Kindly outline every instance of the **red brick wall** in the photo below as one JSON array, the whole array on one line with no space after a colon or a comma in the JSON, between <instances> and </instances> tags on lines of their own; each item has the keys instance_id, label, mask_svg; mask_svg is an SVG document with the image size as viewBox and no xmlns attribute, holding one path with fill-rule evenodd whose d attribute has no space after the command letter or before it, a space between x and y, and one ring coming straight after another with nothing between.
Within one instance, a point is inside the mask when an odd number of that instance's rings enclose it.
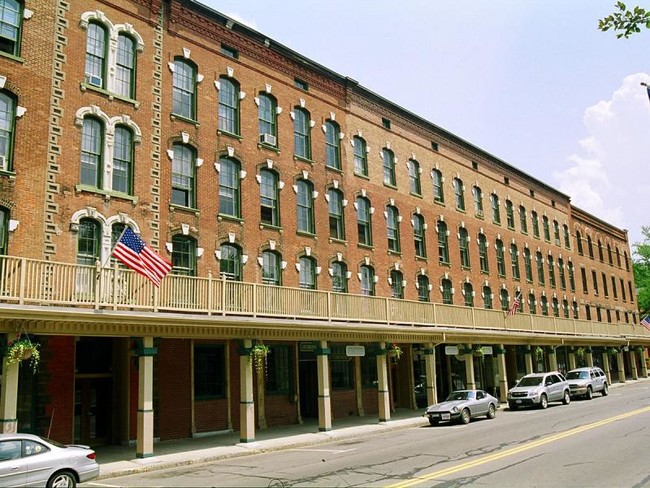
<instances>
[{"instance_id":1,"label":"red brick wall","mask_svg":"<svg viewBox=\"0 0 650 488\"><path fill-rule=\"evenodd\" d=\"M353 390L331 390L330 394L331 398L332 415L333 419L344 418L349 416L358 415L356 399L356 392Z\"/></svg>"},{"instance_id":2,"label":"red brick wall","mask_svg":"<svg viewBox=\"0 0 650 488\"><path fill-rule=\"evenodd\" d=\"M160 342L158 353L158 376L157 380L158 388L158 433L161 440L190 437L191 433L191 379L190 340L167 339Z\"/></svg>"},{"instance_id":3,"label":"red brick wall","mask_svg":"<svg viewBox=\"0 0 650 488\"><path fill-rule=\"evenodd\" d=\"M52 428L50 434L51 438L63 443L73 443L74 407L74 390L75 380L74 376L75 366L75 341L74 337L54 336L47 338L47 346L45 350L50 351L45 356L39 368L47 374L49 379L46 390L49 400L45 410L45 416L52 419ZM40 434L47 435L47 429Z\"/></svg>"}]
</instances>

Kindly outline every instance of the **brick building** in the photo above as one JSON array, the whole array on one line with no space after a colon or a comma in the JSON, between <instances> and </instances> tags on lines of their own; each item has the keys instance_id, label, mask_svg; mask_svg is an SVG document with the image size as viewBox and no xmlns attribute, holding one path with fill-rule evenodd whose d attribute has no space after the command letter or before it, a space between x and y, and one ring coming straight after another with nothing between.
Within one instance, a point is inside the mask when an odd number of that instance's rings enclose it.
<instances>
[{"instance_id":1,"label":"brick building","mask_svg":"<svg viewBox=\"0 0 650 488\"><path fill-rule=\"evenodd\" d=\"M0 323L8 345L20 335L40 344L41 361L36 372L4 359L0 397L3 430L29 430L61 440L97 444L136 441L137 456L152 455L154 438L171 439L229 429L240 430L242 441L254 440L255 429L318 417L320 430L328 430L344 415L374 415L387 420L393 408L416 408L459 387L480 387L504 396L509 382L531 369L567 369L579 363L602 365L612 382L647 375L645 346L650 343L648 331L638 323L627 233L571 205L570 197L475 146L269 38L193 0L0 0L0 141L1 284ZM111 250L126 226L174 264L159 288L111 258ZM505 314L518 301L517 314Z\"/></svg>"}]
</instances>

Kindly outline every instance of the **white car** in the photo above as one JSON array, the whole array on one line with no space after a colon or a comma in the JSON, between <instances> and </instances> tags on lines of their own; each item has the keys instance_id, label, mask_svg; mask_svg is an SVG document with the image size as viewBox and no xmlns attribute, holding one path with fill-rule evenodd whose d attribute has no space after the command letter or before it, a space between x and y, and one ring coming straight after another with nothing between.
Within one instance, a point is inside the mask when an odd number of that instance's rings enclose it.
<instances>
[{"instance_id":1,"label":"white car","mask_svg":"<svg viewBox=\"0 0 650 488\"><path fill-rule=\"evenodd\" d=\"M570 393L572 397L583 397L589 400L593 399L593 394L599 392L604 396L608 396L608 385L605 373L598 367L583 367L569 371L566 376L570 389Z\"/></svg>"},{"instance_id":2,"label":"white car","mask_svg":"<svg viewBox=\"0 0 650 488\"><path fill-rule=\"evenodd\" d=\"M75 487L77 483L89 481L99 476L99 466L96 461L94 451L87 446L77 445L63 445L51 440L30 434L0 434L0 487L45 487L49 488L68 487Z\"/></svg>"},{"instance_id":3,"label":"white car","mask_svg":"<svg viewBox=\"0 0 650 488\"><path fill-rule=\"evenodd\" d=\"M515 410L520 407L531 406L537 406L543 409L547 408L549 402L560 401L565 405L569 404L571 399L569 385L563 376L558 372L549 372L545 373L533 373L523 376L514 387L509 390L507 396L508 405L511 410Z\"/></svg>"}]
</instances>

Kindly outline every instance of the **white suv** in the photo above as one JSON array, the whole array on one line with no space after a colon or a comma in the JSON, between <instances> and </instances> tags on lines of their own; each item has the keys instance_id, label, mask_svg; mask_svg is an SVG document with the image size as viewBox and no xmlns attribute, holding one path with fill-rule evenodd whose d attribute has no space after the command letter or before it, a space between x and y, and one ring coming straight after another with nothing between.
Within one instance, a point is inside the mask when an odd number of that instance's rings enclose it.
<instances>
[{"instance_id":1,"label":"white suv","mask_svg":"<svg viewBox=\"0 0 650 488\"><path fill-rule=\"evenodd\" d=\"M594 393L599 392L604 396L608 396L608 385L605 373L598 367L583 367L572 370L567 373L567 379L569 383L571 397L583 397L589 400L593 398Z\"/></svg>"},{"instance_id":2,"label":"white suv","mask_svg":"<svg viewBox=\"0 0 650 488\"><path fill-rule=\"evenodd\" d=\"M547 407L549 402L556 401L560 401L565 405L569 404L571 399L569 385L563 376L558 372L549 372L545 373L538 373L528 374L522 377L513 388L508 391L507 399L510 410L514 410L524 406L538 406L543 409Z\"/></svg>"}]
</instances>

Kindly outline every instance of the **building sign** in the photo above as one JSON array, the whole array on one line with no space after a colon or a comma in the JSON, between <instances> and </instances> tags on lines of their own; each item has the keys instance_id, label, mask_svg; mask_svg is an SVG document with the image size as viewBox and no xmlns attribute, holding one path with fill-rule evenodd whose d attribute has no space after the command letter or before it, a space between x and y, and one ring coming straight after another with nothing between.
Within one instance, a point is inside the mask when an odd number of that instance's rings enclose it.
<instances>
[{"instance_id":1,"label":"building sign","mask_svg":"<svg viewBox=\"0 0 650 488\"><path fill-rule=\"evenodd\" d=\"M315 342L300 342L299 344L299 348L300 352L315 352L317 345Z\"/></svg>"},{"instance_id":2,"label":"building sign","mask_svg":"<svg viewBox=\"0 0 650 488\"><path fill-rule=\"evenodd\" d=\"M346 346L346 355L349 357L361 357L365 356L365 347L363 346Z\"/></svg>"},{"instance_id":3,"label":"building sign","mask_svg":"<svg viewBox=\"0 0 650 488\"><path fill-rule=\"evenodd\" d=\"M445 354L449 356L456 355L460 354L459 353L459 349L458 346L445 346Z\"/></svg>"},{"instance_id":4,"label":"building sign","mask_svg":"<svg viewBox=\"0 0 650 488\"><path fill-rule=\"evenodd\" d=\"M482 349L484 355L492 355L493 353L493 347L491 346L483 346Z\"/></svg>"}]
</instances>

